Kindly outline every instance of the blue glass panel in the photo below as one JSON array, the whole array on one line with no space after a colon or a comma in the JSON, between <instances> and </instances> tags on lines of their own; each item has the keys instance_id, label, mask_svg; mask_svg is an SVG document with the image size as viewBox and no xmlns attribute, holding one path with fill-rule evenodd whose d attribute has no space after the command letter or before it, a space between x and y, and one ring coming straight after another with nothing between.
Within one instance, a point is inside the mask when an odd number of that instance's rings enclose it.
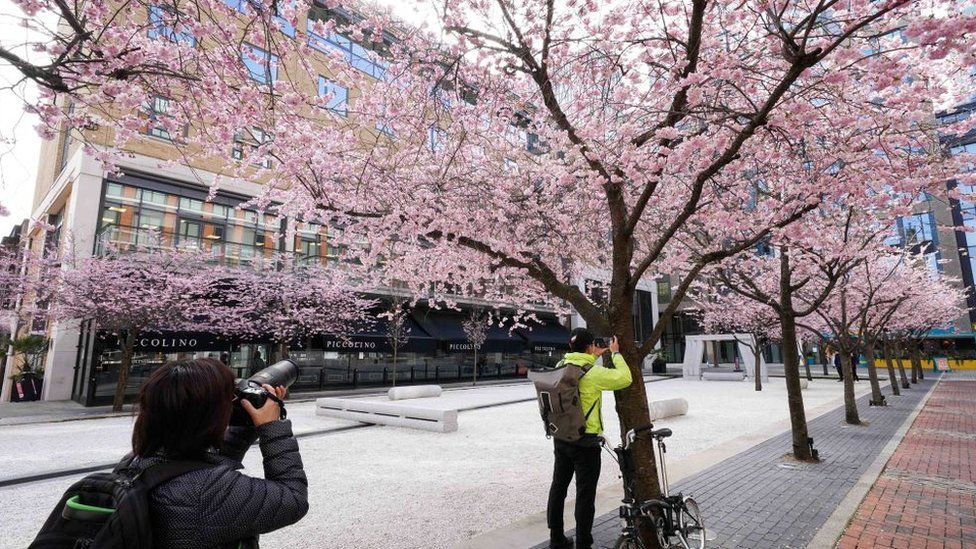
<instances>
[{"instance_id":1,"label":"blue glass panel","mask_svg":"<svg viewBox=\"0 0 976 549\"><path fill-rule=\"evenodd\" d=\"M329 80L323 77L319 77L319 81L318 92L321 97L330 94L332 95L325 107L344 116L348 114L348 89L335 82Z\"/></svg>"}]
</instances>

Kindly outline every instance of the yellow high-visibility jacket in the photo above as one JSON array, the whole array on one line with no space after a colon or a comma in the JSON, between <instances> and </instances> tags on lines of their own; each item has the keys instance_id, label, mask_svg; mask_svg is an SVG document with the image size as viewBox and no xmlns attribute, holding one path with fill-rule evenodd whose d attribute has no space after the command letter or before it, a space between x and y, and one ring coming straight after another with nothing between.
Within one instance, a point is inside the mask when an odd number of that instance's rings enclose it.
<instances>
[{"instance_id":1,"label":"yellow high-visibility jacket","mask_svg":"<svg viewBox=\"0 0 976 549\"><path fill-rule=\"evenodd\" d=\"M602 391L625 389L632 383L632 374L621 353L614 353L612 357L613 368L595 365L596 357L587 353L579 353L571 352L564 356L564 362L575 364L585 370L589 368L579 381L580 400L586 421L585 434L601 435L603 431L602 414Z\"/></svg>"}]
</instances>

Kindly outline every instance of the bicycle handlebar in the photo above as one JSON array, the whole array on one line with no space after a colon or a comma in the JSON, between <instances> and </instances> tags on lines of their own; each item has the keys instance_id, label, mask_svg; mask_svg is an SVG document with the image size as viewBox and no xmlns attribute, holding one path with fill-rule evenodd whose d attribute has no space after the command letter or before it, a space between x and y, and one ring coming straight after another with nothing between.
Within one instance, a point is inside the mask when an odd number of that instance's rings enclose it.
<instances>
[{"instance_id":1,"label":"bicycle handlebar","mask_svg":"<svg viewBox=\"0 0 976 549\"><path fill-rule=\"evenodd\" d=\"M653 422L645 425L632 429L626 433L624 439L623 444L625 451L631 445L640 433L648 431L654 428Z\"/></svg>"}]
</instances>

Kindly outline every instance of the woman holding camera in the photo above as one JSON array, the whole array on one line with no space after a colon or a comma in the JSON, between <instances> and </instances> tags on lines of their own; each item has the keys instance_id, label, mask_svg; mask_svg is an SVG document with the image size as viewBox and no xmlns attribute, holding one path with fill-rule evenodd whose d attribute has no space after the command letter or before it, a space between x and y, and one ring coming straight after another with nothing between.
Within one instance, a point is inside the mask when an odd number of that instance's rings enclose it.
<instances>
[{"instance_id":1,"label":"woman holding camera","mask_svg":"<svg viewBox=\"0 0 976 549\"><path fill-rule=\"evenodd\" d=\"M214 359L197 359L168 363L154 372L140 390L139 413L133 433L133 457L128 467L148 468L165 460L201 461L209 465L173 478L155 488L149 497L154 547L187 549L223 547L257 548L257 536L289 525L301 519L308 510L306 477L296 441L289 421L280 419L280 405L271 398L258 409L246 400L239 403L251 418L254 427L229 426L234 398L234 377L229 368ZM264 459L264 479L247 476L239 471L244 454L257 438ZM285 389L264 385L264 389L280 399L284 397Z\"/></svg>"}]
</instances>

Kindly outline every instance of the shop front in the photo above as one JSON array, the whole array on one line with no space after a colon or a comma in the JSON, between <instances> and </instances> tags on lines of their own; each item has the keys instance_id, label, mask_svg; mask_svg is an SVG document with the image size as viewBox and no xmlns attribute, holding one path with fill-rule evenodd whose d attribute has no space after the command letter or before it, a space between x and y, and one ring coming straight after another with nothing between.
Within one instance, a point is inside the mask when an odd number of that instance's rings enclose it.
<instances>
[{"instance_id":1,"label":"shop front","mask_svg":"<svg viewBox=\"0 0 976 549\"><path fill-rule=\"evenodd\" d=\"M434 311L415 311L407 320L405 336L394 341L386 318L379 317L368 326L359 326L346 335L319 335L291 344L287 356L301 367L300 377L292 387L293 391L310 391L367 386L418 383L448 383L474 379L474 368L478 368L478 380L524 377L530 368L550 366L557 362L568 347L569 331L551 317L530 329L511 329L493 325L487 329L485 342L476 348L468 339L462 326L465 316L456 312ZM203 332L160 332L146 334L138 339L127 386L127 400L134 400L140 387L154 370L169 361L209 357L225 362L238 377L245 377L252 371L281 358L281 350L269 340L229 338ZM73 399L89 407L111 403L117 384L121 355L117 338L103 332L87 329L83 327Z\"/></svg>"},{"instance_id":2,"label":"shop front","mask_svg":"<svg viewBox=\"0 0 976 549\"><path fill-rule=\"evenodd\" d=\"M274 349L269 340L252 339L244 340L224 337L204 332L164 331L160 332L148 332L137 339L131 368L127 382L127 399L134 399L139 389L155 369L170 361L200 358L213 358L227 364L238 377L246 376L249 370L266 364ZM83 327L79 352L79 366L76 370L74 400L87 406L111 404L116 389L122 353L118 339L114 335L101 331L90 332ZM90 360L82 360L87 355Z\"/></svg>"}]
</instances>

